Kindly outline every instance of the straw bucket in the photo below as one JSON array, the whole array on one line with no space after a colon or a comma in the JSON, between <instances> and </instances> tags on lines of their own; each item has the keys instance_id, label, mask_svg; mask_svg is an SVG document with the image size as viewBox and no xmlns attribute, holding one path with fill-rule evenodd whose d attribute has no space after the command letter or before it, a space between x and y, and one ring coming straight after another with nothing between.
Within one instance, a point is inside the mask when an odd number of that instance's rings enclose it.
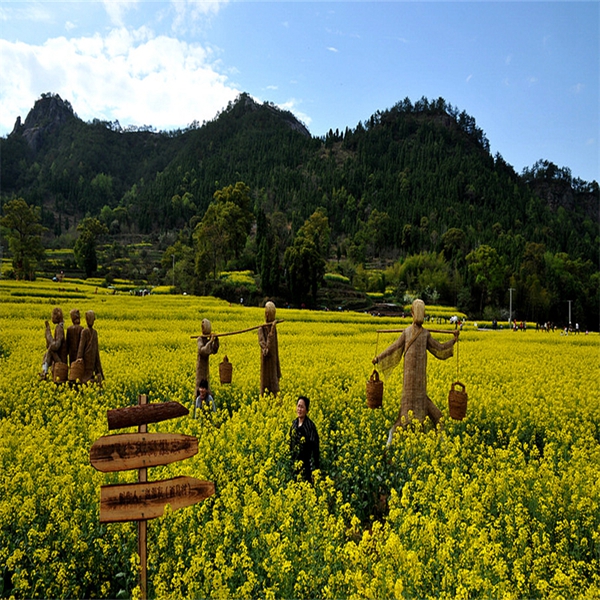
<instances>
[{"instance_id":1,"label":"straw bucket","mask_svg":"<svg viewBox=\"0 0 600 600\"><path fill-rule=\"evenodd\" d=\"M383 390L383 382L379 380L379 375L376 369L374 369L366 385L367 406L370 408L379 408L382 406Z\"/></svg>"},{"instance_id":2,"label":"straw bucket","mask_svg":"<svg viewBox=\"0 0 600 600\"><path fill-rule=\"evenodd\" d=\"M222 362L219 365L219 372L220 380L221 384L230 384L232 380L232 375L233 365L229 361L227 356L225 355Z\"/></svg>"},{"instance_id":3,"label":"straw bucket","mask_svg":"<svg viewBox=\"0 0 600 600\"><path fill-rule=\"evenodd\" d=\"M457 381L452 384L448 399L449 403L449 410L451 418L455 420L461 420L465 417L466 413L468 397L463 383ZM462 391L455 389L458 385L462 390Z\"/></svg>"},{"instance_id":4,"label":"straw bucket","mask_svg":"<svg viewBox=\"0 0 600 600\"><path fill-rule=\"evenodd\" d=\"M53 380L56 383L62 383L67 381L68 371L68 364L60 362L57 362L53 364L52 370Z\"/></svg>"},{"instance_id":5,"label":"straw bucket","mask_svg":"<svg viewBox=\"0 0 600 600\"><path fill-rule=\"evenodd\" d=\"M72 381L78 381L76 380L82 381L85 369L83 359L79 359L71 363L69 374L69 380Z\"/></svg>"}]
</instances>

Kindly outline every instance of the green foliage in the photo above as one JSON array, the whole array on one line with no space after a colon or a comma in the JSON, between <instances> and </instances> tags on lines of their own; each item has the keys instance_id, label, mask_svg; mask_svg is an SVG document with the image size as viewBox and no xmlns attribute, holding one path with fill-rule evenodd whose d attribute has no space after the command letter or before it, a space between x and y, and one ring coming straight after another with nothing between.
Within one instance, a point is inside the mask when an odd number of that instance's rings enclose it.
<instances>
[{"instance_id":1,"label":"green foliage","mask_svg":"<svg viewBox=\"0 0 600 600\"><path fill-rule=\"evenodd\" d=\"M345 283L350 283L350 279L347 277L343 275L336 273L326 273L324 276L324 280L327 281L331 281Z\"/></svg>"},{"instance_id":2,"label":"green foliage","mask_svg":"<svg viewBox=\"0 0 600 600\"><path fill-rule=\"evenodd\" d=\"M293 299L299 303L305 303L316 304L318 290L322 283L325 273L326 257L329 247L329 240L330 230L328 220L323 209L319 207L305 222L299 230L293 243L285 252L284 263L287 270L289 289Z\"/></svg>"},{"instance_id":3,"label":"green foliage","mask_svg":"<svg viewBox=\"0 0 600 600\"><path fill-rule=\"evenodd\" d=\"M79 267L85 271L87 277L89 277L98 269L97 254L96 250L98 238L108 232L107 226L95 218L88 217L81 221L77 229L81 233L75 244L74 251L76 261Z\"/></svg>"},{"instance_id":4,"label":"green foliage","mask_svg":"<svg viewBox=\"0 0 600 600\"><path fill-rule=\"evenodd\" d=\"M208 208L202 220L196 227L194 234L194 239L196 247L196 271L200 279L205 279L210 273L216 280L218 271L223 269L226 263L230 259L239 257L244 247L253 219L250 207L249 187L242 182L238 182L235 187L229 186L214 193L214 201Z\"/></svg>"},{"instance_id":5,"label":"green foliage","mask_svg":"<svg viewBox=\"0 0 600 600\"><path fill-rule=\"evenodd\" d=\"M485 298L497 293L503 288L504 278L504 269L500 258L495 248L486 245L482 245L467 255L466 260L468 264L469 271L475 276L475 284L481 291L481 296L480 311L483 311L483 303Z\"/></svg>"},{"instance_id":6,"label":"green foliage","mask_svg":"<svg viewBox=\"0 0 600 600\"><path fill-rule=\"evenodd\" d=\"M42 234L45 229L40 223L40 211L38 207L30 206L22 197L8 202L3 207L4 216L0 220L0 225L6 232L9 248L13 257L12 264L16 279L34 279L37 263L44 255L44 249L41 238Z\"/></svg>"}]
</instances>

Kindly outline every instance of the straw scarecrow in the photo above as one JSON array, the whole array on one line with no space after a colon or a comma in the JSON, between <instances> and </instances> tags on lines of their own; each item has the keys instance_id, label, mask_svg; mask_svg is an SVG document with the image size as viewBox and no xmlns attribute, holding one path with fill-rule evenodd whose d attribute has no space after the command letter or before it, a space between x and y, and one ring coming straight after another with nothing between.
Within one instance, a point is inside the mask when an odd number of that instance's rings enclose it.
<instances>
[{"instance_id":1,"label":"straw scarecrow","mask_svg":"<svg viewBox=\"0 0 600 600\"><path fill-rule=\"evenodd\" d=\"M94 311L90 310L86 312L86 319L87 327L81 333L80 343L77 355L77 360L83 360L84 366L83 373L81 377L81 383L86 383L95 379L96 383L101 383L104 378L103 372L100 360L98 338L98 333L93 327L95 320L95 315Z\"/></svg>"},{"instance_id":2,"label":"straw scarecrow","mask_svg":"<svg viewBox=\"0 0 600 600\"><path fill-rule=\"evenodd\" d=\"M265 306L265 319L266 323L258 328L258 339L261 351L260 390L261 395L267 392L277 395L279 391L279 380L281 377L281 371L279 359L277 334L275 318L276 310L275 303L268 301Z\"/></svg>"},{"instance_id":3,"label":"straw scarecrow","mask_svg":"<svg viewBox=\"0 0 600 600\"><path fill-rule=\"evenodd\" d=\"M76 361L80 342L81 334L84 328L80 323L80 312L77 308L70 311L70 316L73 324L67 328L67 344L69 363L71 365Z\"/></svg>"},{"instance_id":4,"label":"straw scarecrow","mask_svg":"<svg viewBox=\"0 0 600 600\"><path fill-rule=\"evenodd\" d=\"M52 310L51 321L55 325L54 336L52 334L49 322L45 320L45 331L46 345L47 349L43 359L42 370L40 374L40 378L44 379L48 371L49 367L56 363L67 363L67 346L65 340L64 322L62 308L56 307Z\"/></svg>"},{"instance_id":5,"label":"straw scarecrow","mask_svg":"<svg viewBox=\"0 0 600 600\"><path fill-rule=\"evenodd\" d=\"M196 366L195 393L197 396L201 380L206 380L210 385L210 379L209 358L211 354L217 354L219 347L219 338L212 336L212 327L211 322L207 319L203 319L201 325L202 335L197 338L197 357Z\"/></svg>"},{"instance_id":6,"label":"straw scarecrow","mask_svg":"<svg viewBox=\"0 0 600 600\"><path fill-rule=\"evenodd\" d=\"M404 355L404 370L403 387L400 410L396 421L390 430L387 445L391 443L394 431L400 425L404 426L411 421L411 416L422 423L428 415L435 426L443 414L427 395L427 379L426 375L427 361L427 351L440 360L445 360L453 356L453 346L458 341L459 330L452 331L454 338L444 343L440 343L432 337L431 332L422 327L425 311L425 306L422 300L418 299L413 302L411 310L413 319L413 324L403 331L400 337L386 349L373 359L373 364L378 364L386 378L399 363Z\"/></svg>"}]
</instances>

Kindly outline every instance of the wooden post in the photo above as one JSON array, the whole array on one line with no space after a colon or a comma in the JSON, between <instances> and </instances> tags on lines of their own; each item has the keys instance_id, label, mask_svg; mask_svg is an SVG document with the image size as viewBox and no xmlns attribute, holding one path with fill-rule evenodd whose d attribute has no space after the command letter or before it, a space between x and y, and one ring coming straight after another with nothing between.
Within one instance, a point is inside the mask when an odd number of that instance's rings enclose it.
<instances>
[{"instance_id":1,"label":"wooden post","mask_svg":"<svg viewBox=\"0 0 600 600\"><path fill-rule=\"evenodd\" d=\"M140 572L139 581L142 600L147 600L147 520L140 520L138 523L138 552L140 559ZM138 470L138 482L143 483L147 483L147 468L143 467ZM139 396L138 402L140 406L147 404L147 395L143 394ZM139 424L138 432L143 434L147 432L147 424Z\"/></svg>"}]
</instances>

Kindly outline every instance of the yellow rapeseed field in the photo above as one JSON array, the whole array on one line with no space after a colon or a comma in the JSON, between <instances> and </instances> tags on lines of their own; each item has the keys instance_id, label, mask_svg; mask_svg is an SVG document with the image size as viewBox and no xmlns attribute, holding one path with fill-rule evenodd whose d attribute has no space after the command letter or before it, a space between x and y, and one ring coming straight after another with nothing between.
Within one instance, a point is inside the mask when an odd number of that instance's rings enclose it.
<instances>
[{"instance_id":1,"label":"yellow rapeseed field","mask_svg":"<svg viewBox=\"0 0 600 600\"><path fill-rule=\"evenodd\" d=\"M215 481L217 492L211 499L148 522L148 596L160 598L595 598L600 597L600 335L567 336L543 332L479 331L467 324L460 337L459 360L428 360L428 391L444 414L443 430L399 430L392 447L386 448L387 433L397 414L402 386L401 368L386 381L382 409L366 408L366 382L372 370L371 358L395 339L395 334L376 334L377 329L402 328L409 322L354 313L306 311L278 308L282 391L279 398L259 397L259 349L256 331L222 339L219 353L211 358L212 385L218 410L150 425L148 430L185 433L199 438L199 453L191 459L149 470L149 480L185 475ZM114 294L81 281L21 283L0 281L0 597L35 598L129 597L138 595L136 526L132 523L99 524L100 485L136 480L136 472L100 473L90 466L89 451L95 440L108 433L106 410L136 404L141 392L152 402L175 400L192 409L197 336L202 318L210 319L215 333L243 329L264 322L263 309L233 305L211 298ZM78 390L37 379L45 346L44 327L53 306L61 306L67 318L71 308L95 311L106 385ZM321 466L313 486L293 479L288 453L288 432L299 393L311 398L310 414L321 436ZM470 402L464 422L449 419L448 392L457 375L466 386ZM234 367L231 385L219 384L218 364L226 354Z\"/></svg>"}]
</instances>

